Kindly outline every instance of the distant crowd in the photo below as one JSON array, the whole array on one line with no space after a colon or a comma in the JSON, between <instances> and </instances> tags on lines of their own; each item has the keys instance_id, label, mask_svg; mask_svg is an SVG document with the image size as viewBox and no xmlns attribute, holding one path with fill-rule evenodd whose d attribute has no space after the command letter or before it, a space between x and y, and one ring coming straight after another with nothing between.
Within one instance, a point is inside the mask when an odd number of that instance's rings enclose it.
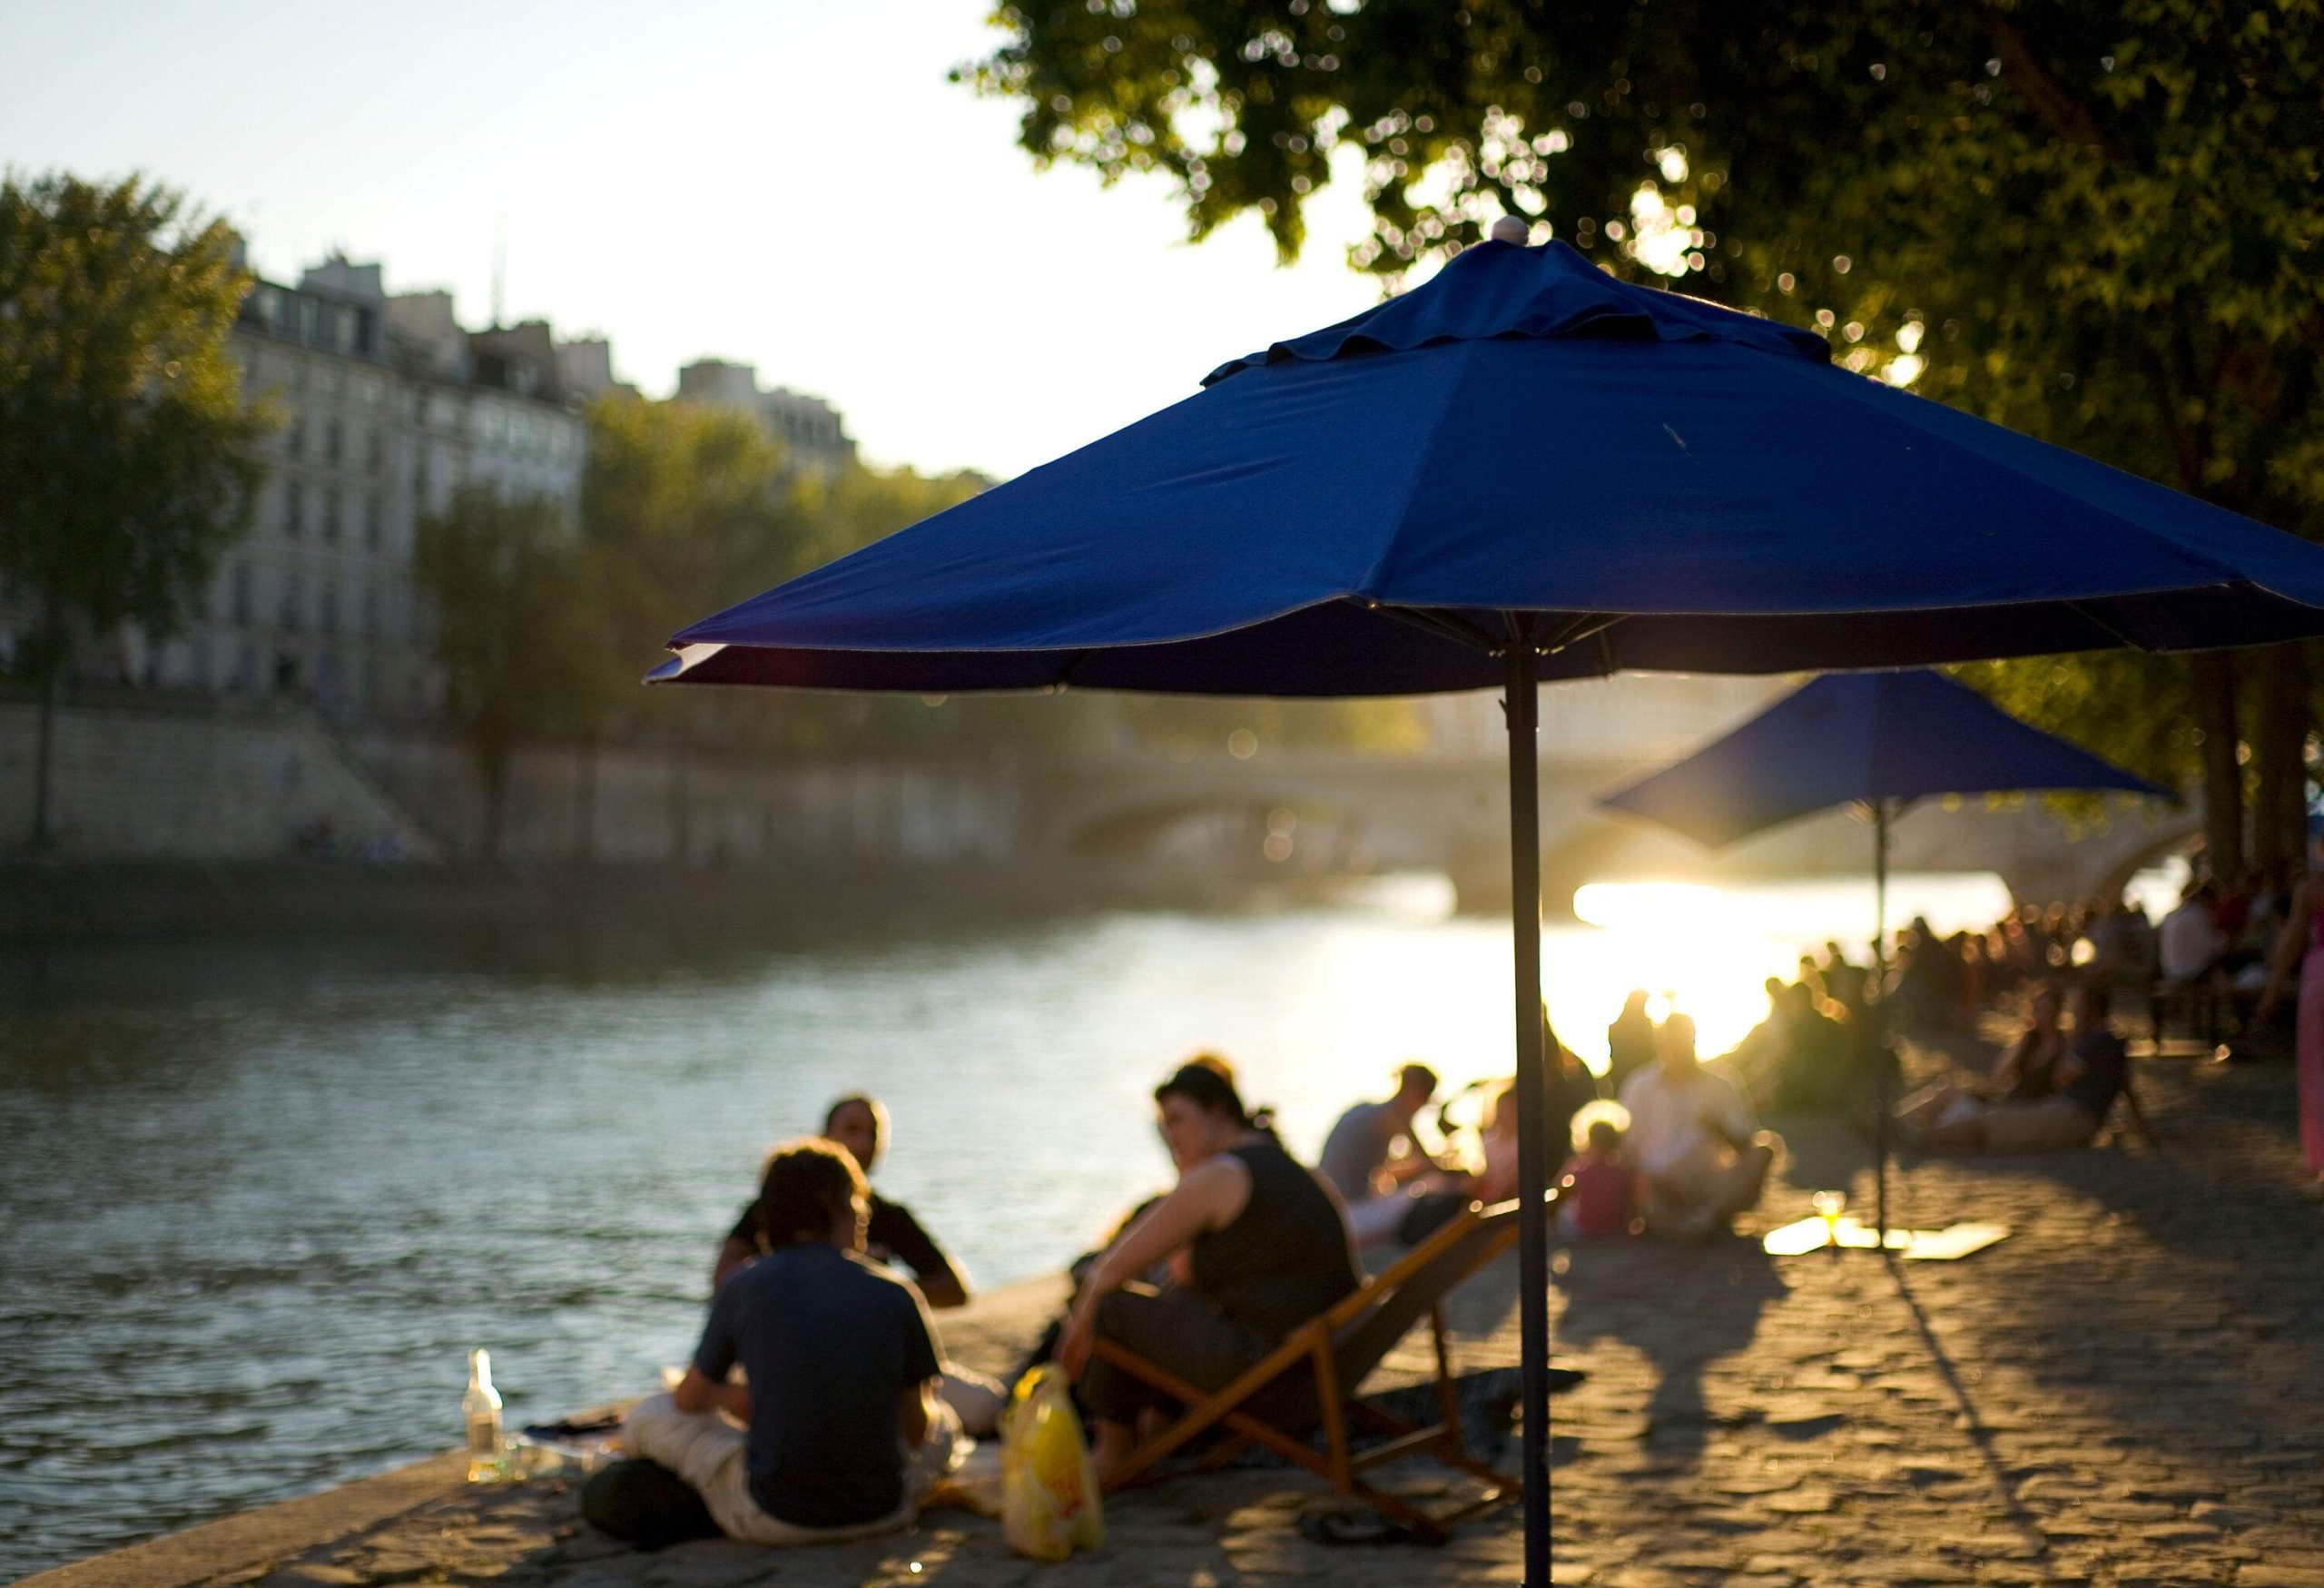
<instances>
[{"instance_id":1,"label":"distant crowd","mask_svg":"<svg viewBox=\"0 0 2324 1588\"><path fill-rule=\"evenodd\" d=\"M1991 1065L1941 1074L1892 1104L1896 1132L1925 1152L2045 1151L2086 1146L2130 1093L2128 1052L2111 1019L2115 989L2162 981L2246 988L2271 1010L2305 950L2324 953L2324 893L2260 872L2232 890L2199 881L2158 931L2128 902L2024 907L1982 931L1941 935L1915 918L1874 963L1853 962L1837 942L1768 983L1768 1014L1731 1051L1703 1063L1692 1019L1634 991L1608 1031L1603 1074L1584 1064L1543 1022L1551 1127L1571 1149L1555 1179L1563 1238L1705 1240L1758 1202L1784 1144L1759 1125L1758 1110L1873 1122L1899 1083L1896 1037L1964 1031L2003 1005L2017 1010L2017 1027ZM655 1480L630 1487L619 1510L632 1537L663 1539L714 1531L772 1544L844 1538L904 1525L999 1419L1009 1388L948 1360L930 1314L970 1298L964 1273L911 1210L874 1191L867 1178L889 1145L886 1109L860 1093L832 1103L816 1135L778 1146L716 1254L709 1319L684 1376L629 1414L625 1439ZM1517 1192L1516 1082L1505 1077L1443 1091L1434 1070L1409 1062L1388 1092L1340 1112L1312 1167L1293 1157L1266 1110L1247 1107L1229 1061L1206 1053L1183 1063L1154 1090L1154 1127L1176 1172L1173 1187L1130 1209L1100 1244L1071 1263L1072 1297L1019 1367L1050 1363L1073 1381L1099 1481L1130 1469L1182 1405L1121 1362L1138 1359L1192 1394L1229 1386L1297 1329L1358 1290L1365 1249L1424 1244L1474 1205L1502 1203ZM2324 969L2302 979L2302 1065L2311 1021L2324 1053Z\"/></svg>"}]
</instances>

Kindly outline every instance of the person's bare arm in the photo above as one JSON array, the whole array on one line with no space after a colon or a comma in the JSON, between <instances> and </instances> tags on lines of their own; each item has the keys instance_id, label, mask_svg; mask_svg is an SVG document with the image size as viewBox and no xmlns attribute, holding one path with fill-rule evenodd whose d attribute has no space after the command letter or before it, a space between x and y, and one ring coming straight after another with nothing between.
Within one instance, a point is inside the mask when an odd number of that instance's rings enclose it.
<instances>
[{"instance_id":1,"label":"person's bare arm","mask_svg":"<svg viewBox=\"0 0 2324 1588\"><path fill-rule=\"evenodd\" d=\"M760 1255L755 1246L742 1238L730 1236L721 1247L714 1269L714 1294L735 1270L750 1262Z\"/></svg>"},{"instance_id":2,"label":"person's bare arm","mask_svg":"<svg viewBox=\"0 0 2324 1588\"><path fill-rule=\"evenodd\" d=\"M2015 1089L2024 1063L2034 1040L2031 1036L2020 1036L2005 1050L1984 1080L1969 1090L1987 1100L2006 1096Z\"/></svg>"},{"instance_id":3,"label":"person's bare arm","mask_svg":"<svg viewBox=\"0 0 2324 1588\"><path fill-rule=\"evenodd\" d=\"M683 1378L672 1390L672 1399L680 1411L694 1414L723 1409L747 1425L751 1417L751 1399L746 1385L713 1381L690 1363Z\"/></svg>"},{"instance_id":4,"label":"person's bare arm","mask_svg":"<svg viewBox=\"0 0 2324 1588\"><path fill-rule=\"evenodd\" d=\"M1109 1248L1081 1286L1056 1357L1069 1377L1078 1378L1094 1343L1094 1317L1098 1303L1108 1295L1188 1245L1200 1234L1229 1224L1246 1206L1251 1189L1249 1172L1239 1161L1223 1157L1210 1159L1189 1171L1172 1192L1147 1212Z\"/></svg>"},{"instance_id":5,"label":"person's bare arm","mask_svg":"<svg viewBox=\"0 0 2324 1588\"><path fill-rule=\"evenodd\" d=\"M898 1420L900 1440L907 1449L915 1448L925 1441L931 1418L931 1399L938 1391L939 1379L928 1379L908 1387L900 1400Z\"/></svg>"},{"instance_id":6,"label":"person's bare arm","mask_svg":"<svg viewBox=\"0 0 2324 1588\"><path fill-rule=\"evenodd\" d=\"M2270 1019L2280 1001L2289 976L2298 962L2313 910L2311 897L2312 879L2304 879L2295 888L2284 922L2271 946L2269 962L2269 976L2255 1018L2261 1022Z\"/></svg>"},{"instance_id":7,"label":"person's bare arm","mask_svg":"<svg viewBox=\"0 0 2324 1588\"><path fill-rule=\"evenodd\" d=\"M964 1307L970 1298L968 1286L956 1267L947 1260L941 1267L931 1273L915 1273L914 1279L927 1305L932 1309L950 1309Z\"/></svg>"}]
</instances>

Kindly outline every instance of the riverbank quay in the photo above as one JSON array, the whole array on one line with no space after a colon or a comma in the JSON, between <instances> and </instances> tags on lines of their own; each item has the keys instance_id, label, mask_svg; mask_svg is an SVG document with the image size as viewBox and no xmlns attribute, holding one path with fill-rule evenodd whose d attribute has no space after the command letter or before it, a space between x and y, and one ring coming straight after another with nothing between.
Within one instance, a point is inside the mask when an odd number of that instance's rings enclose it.
<instances>
[{"instance_id":1,"label":"riverbank quay","mask_svg":"<svg viewBox=\"0 0 2324 1588\"><path fill-rule=\"evenodd\" d=\"M2324 1583L2324 1429L2313 1396L2324 1375L2324 1213L2299 1202L2288 1070L2163 1060L2142 1063L2141 1086L2162 1141L2019 1160L1908 1161L1894 1179L1897 1215L1915 1225L1994 1218L2013 1228L2003 1243L1961 1263L1892 1264L1863 1252L1773 1260L1742 1239L1696 1250L1596 1246L1562 1253L1552 1293L1556 1351L1590 1376L1555 1404L1557 1582L1640 1588L1682 1584L2177 1583L2291 1588ZM421 1465L400 1510L334 1521L320 1509L312 1534L202 1557L202 1529L31 1578L37 1588L345 1588L429 1581L526 1588L739 1588L747 1583L1222 1583L1284 1579L1364 1583L1516 1582L1519 1542L1512 1513L1469 1526L1447 1547L1328 1548L1306 1542L1295 1523L1329 1497L1305 1475L1271 1469L1177 1479L1111 1501L1106 1550L1049 1568L1010 1555L995 1522L933 1512L909 1534L831 1548L766 1552L714 1541L641 1555L589 1532L561 1482L468 1488L451 1464ZM1833 1127L1781 1119L1793 1150L1758 1223L1800 1217L1815 1189L1846 1186L1856 1210L1872 1196L1861 1143ZM1457 1294L1452 1312L1462 1368L1514 1361L1514 1264L1503 1263ZM1054 1297L1020 1288L944 1322L956 1355L999 1366Z\"/></svg>"},{"instance_id":2,"label":"riverbank quay","mask_svg":"<svg viewBox=\"0 0 2324 1588\"><path fill-rule=\"evenodd\" d=\"M20 858L0 859L0 948L41 952L145 944L231 945L298 940L370 943L388 950L428 939L468 946L521 933L552 957L586 940L633 956L678 927L709 927L749 943L772 946L1040 921L1107 909L1259 910L1331 901L1361 880L1337 876L1212 877L1183 867L1069 860L1036 863L958 862L894 864L842 857L779 866L560 862L369 863L354 858L205 863L95 863Z\"/></svg>"}]
</instances>

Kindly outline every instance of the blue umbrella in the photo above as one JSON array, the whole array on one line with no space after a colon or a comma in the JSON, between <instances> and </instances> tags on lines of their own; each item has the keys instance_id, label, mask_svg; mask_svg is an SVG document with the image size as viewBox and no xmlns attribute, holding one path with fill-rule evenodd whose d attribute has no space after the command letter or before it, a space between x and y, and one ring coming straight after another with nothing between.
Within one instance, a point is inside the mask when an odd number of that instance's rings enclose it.
<instances>
[{"instance_id":1,"label":"blue umbrella","mask_svg":"<svg viewBox=\"0 0 2324 1588\"><path fill-rule=\"evenodd\" d=\"M1502 686L1509 705L1520 1155L1526 1577L1548 1583L1546 1117L1540 1001L1537 681L1635 668L1754 673L1894 666L2129 645L2159 649L2253 643L2324 632L2324 552L2263 526L1837 368L1814 333L1612 279L1561 242L1532 249L1507 237L1462 252L1430 282L1339 324L1220 365L1196 395L944 513L681 631L657 681L940 692L1070 686L1200 694L1376 695Z\"/></svg>"},{"instance_id":2,"label":"blue umbrella","mask_svg":"<svg viewBox=\"0 0 2324 1588\"><path fill-rule=\"evenodd\" d=\"M1862 804L1873 814L1876 899L1875 956L1883 964L1888 823L1908 803L1931 794L2064 789L2112 791L2176 800L2172 792L2008 715L1974 691L1933 672L1905 671L1821 676L1679 762L1598 800L1600 805L1642 816L1714 849L1832 805ZM1884 1245L1886 1232L1886 1097L1883 1094L1876 1142L1877 1224Z\"/></svg>"}]
</instances>

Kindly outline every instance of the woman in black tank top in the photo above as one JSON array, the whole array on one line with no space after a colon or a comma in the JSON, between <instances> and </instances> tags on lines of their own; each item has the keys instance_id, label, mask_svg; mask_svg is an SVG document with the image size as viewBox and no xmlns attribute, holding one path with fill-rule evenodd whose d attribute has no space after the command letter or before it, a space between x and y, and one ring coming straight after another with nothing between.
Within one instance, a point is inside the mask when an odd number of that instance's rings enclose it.
<instances>
[{"instance_id":1,"label":"woman in black tank top","mask_svg":"<svg viewBox=\"0 0 2324 1588\"><path fill-rule=\"evenodd\" d=\"M1181 1068L1155 1092L1161 1129L1180 1173L1179 1185L1122 1234L1092 1269L1077 1299L1057 1356L1068 1373L1078 1377L1095 1431L1093 1458L1101 1482L1135 1450L1142 1422L1151 1423L1174 1404L1138 1380L1092 1356L1095 1339L1102 1335L1199 1387L1218 1388L1262 1357L1290 1332L1357 1288L1358 1274L1339 1208L1317 1178L1290 1157L1272 1134L1245 1109L1223 1062L1202 1059ZM1178 1283L1160 1292L1136 1283L1134 1277L1167 1259ZM1314 1409L1292 1404L1282 1408L1285 1422L1314 1418Z\"/></svg>"}]
</instances>

